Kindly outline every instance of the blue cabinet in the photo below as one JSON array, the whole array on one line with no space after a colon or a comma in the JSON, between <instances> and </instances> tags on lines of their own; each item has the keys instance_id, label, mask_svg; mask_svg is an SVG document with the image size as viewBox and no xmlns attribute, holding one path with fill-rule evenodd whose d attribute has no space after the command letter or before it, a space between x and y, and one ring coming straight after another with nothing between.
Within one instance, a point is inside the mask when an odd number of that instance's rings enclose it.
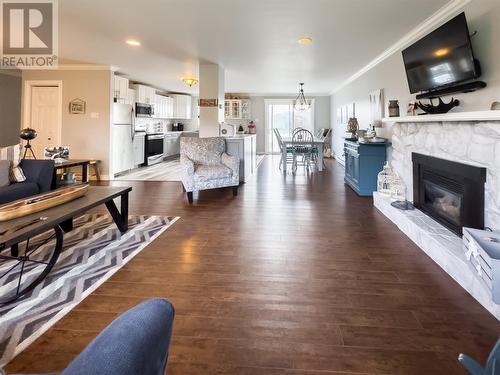
<instances>
[{"instance_id":1,"label":"blue cabinet","mask_svg":"<svg viewBox=\"0 0 500 375\"><path fill-rule=\"evenodd\" d=\"M345 173L344 182L348 185L360 196L372 196L372 193L377 190L377 178L378 174L382 169L387 157L387 147L391 144L387 143L377 144L366 144L350 141L345 141L344 145L345 163Z\"/></svg>"}]
</instances>

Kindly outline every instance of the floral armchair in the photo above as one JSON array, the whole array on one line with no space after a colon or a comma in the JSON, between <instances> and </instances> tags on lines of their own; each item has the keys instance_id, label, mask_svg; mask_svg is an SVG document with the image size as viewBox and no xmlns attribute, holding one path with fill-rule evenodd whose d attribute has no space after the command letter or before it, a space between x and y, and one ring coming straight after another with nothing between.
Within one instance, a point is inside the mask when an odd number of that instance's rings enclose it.
<instances>
[{"instance_id":1,"label":"floral armchair","mask_svg":"<svg viewBox=\"0 0 500 375\"><path fill-rule=\"evenodd\" d=\"M181 140L180 161L182 169L182 181L184 190L187 192L188 202L193 203L193 192L203 190L227 187L232 187L234 196L238 194L239 178L239 166L240 162L238 157L228 155L225 151L226 147L224 139L220 137L204 138L182 137Z\"/></svg>"}]
</instances>

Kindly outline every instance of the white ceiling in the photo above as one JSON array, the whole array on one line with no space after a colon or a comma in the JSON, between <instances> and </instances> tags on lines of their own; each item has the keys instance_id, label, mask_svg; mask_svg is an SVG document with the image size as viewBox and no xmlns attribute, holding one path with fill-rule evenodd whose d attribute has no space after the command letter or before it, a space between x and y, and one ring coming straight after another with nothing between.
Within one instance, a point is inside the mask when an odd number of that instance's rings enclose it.
<instances>
[{"instance_id":1,"label":"white ceiling","mask_svg":"<svg viewBox=\"0 0 500 375\"><path fill-rule=\"evenodd\" d=\"M218 63L225 68L226 92L263 93L295 93L299 82L305 82L306 94L326 94L412 29L446 4L448 0L173 0L59 0L60 55L63 60L118 66L120 72L134 79L171 91L197 93L197 88L189 89L179 79L186 75L198 76L198 61ZM296 41L301 36L313 37L313 45L301 46ZM123 42L128 38L139 39L143 45L138 48L130 47Z\"/></svg>"}]
</instances>

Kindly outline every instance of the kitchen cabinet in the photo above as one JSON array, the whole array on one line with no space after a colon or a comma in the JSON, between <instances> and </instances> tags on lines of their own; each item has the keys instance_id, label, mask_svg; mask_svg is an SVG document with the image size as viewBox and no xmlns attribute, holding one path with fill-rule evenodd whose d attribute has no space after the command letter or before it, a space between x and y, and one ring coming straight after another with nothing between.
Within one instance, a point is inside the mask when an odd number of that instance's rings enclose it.
<instances>
[{"instance_id":1,"label":"kitchen cabinet","mask_svg":"<svg viewBox=\"0 0 500 375\"><path fill-rule=\"evenodd\" d=\"M155 89L151 87L140 84L135 84L131 87L136 91L136 95L135 102L153 105L155 104L156 89Z\"/></svg>"},{"instance_id":2,"label":"kitchen cabinet","mask_svg":"<svg viewBox=\"0 0 500 375\"><path fill-rule=\"evenodd\" d=\"M192 115L191 116L192 110L192 100L191 96L187 95L172 95L173 103L173 119L191 119Z\"/></svg>"},{"instance_id":3,"label":"kitchen cabinet","mask_svg":"<svg viewBox=\"0 0 500 375\"><path fill-rule=\"evenodd\" d=\"M166 133L164 137L164 157L167 158L174 156L176 156L180 154L180 138L182 133L178 132L180 133Z\"/></svg>"},{"instance_id":4,"label":"kitchen cabinet","mask_svg":"<svg viewBox=\"0 0 500 375\"><path fill-rule=\"evenodd\" d=\"M225 119L250 119L250 100L246 99L229 99L225 101L224 107L225 109Z\"/></svg>"},{"instance_id":5,"label":"kitchen cabinet","mask_svg":"<svg viewBox=\"0 0 500 375\"><path fill-rule=\"evenodd\" d=\"M125 104L129 104L130 105L135 106L135 101L136 93L134 89L130 89L130 87L127 91L127 98L125 102Z\"/></svg>"},{"instance_id":6,"label":"kitchen cabinet","mask_svg":"<svg viewBox=\"0 0 500 375\"><path fill-rule=\"evenodd\" d=\"M144 164L145 160L145 134L140 134L142 133L137 134L136 132L136 134L133 141L133 150L134 166L138 166Z\"/></svg>"},{"instance_id":7,"label":"kitchen cabinet","mask_svg":"<svg viewBox=\"0 0 500 375\"><path fill-rule=\"evenodd\" d=\"M366 144L350 141L345 141L344 145L345 165L345 169L344 182L354 190L359 196L372 196L373 192L377 190L377 179L378 173L382 170L387 154L387 147L391 144L387 143L375 144L377 143Z\"/></svg>"},{"instance_id":8,"label":"kitchen cabinet","mask_svg":"<svg viewBox=\"0 0 500 375\"><path fill-rule=\"evenodd\" d=\"M116 100L116 102L121 103L127 103L129 85L129 81L127 78L116 75L114 75L114 87L113 96Z\"/></svg>"},{"instance_id":9,"label":"kitchen cabinet","mask_svg":"<svg viewBox=\"0 0 500 375\"><path fill-rule=\"evenodd\" d=\"M229 137L225 138L226 142L226 152L230 155L238 156L240 160L240 182L245 182L249 180L251 176L255 173L257 168L256 151L256 135L242 135L240 136Z\"/></svg>"},{"instance_id":10,"label":"kitchen cabinet","mask_svg":"<svg viewBox=\"0 0 500 375\"><path fill-rule=\"evenodd\" d=\"M154 116L155 118L164 119L169 119L173 118L173 100L171 97L167 97L162 95L155 95L155 101L154 105L155 107Z\"/></svg>"}]
</instances>

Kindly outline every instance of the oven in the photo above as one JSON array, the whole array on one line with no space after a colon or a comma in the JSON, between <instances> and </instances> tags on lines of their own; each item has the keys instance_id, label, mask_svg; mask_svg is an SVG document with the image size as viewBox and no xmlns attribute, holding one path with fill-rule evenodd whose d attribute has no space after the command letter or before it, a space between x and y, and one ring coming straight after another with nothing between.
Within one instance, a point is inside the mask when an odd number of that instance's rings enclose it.
<instances>
[{"instance_id":1,"label":"oven","mask_svg":"<svg viewBox=\"0 0 500 375\"><path fill-rule=\"evenodd\" d=\"M163 161L164 155L164 134L146 134L145 155L145 165L152 165Z\"/></svg>"}]
</instances>

